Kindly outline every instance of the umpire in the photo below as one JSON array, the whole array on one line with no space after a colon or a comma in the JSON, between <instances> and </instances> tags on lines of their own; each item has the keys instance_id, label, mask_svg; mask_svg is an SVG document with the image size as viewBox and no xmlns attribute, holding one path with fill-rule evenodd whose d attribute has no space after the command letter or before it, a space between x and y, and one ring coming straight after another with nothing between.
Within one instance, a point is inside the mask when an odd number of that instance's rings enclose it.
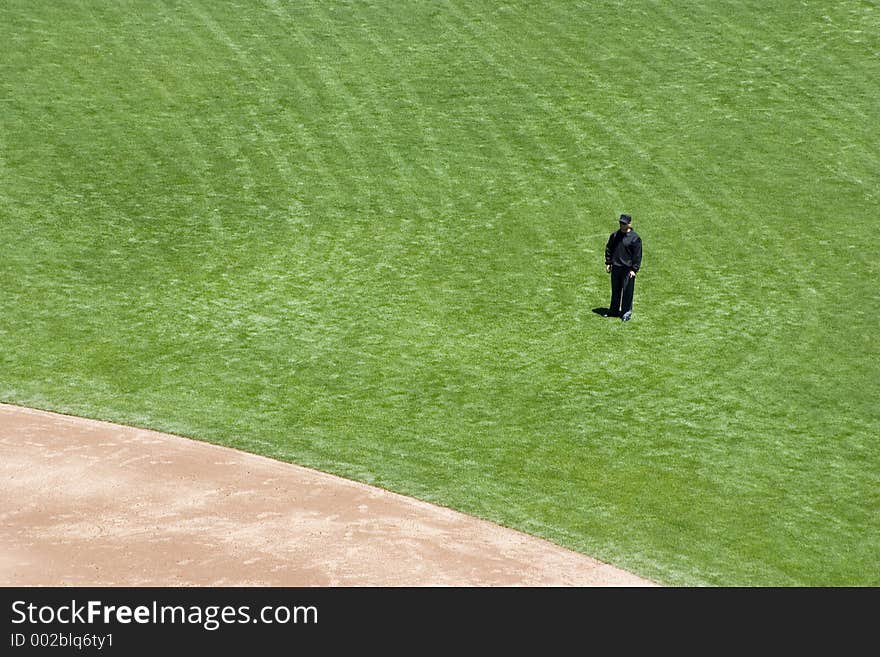
<instances>
[{"instance_id":1,"label":"umpire","mask_svg":"<svg viewBox=\"0 0 880 657\"><path fill-rule=\"evenodd\" d=\"M632 228L632 219L630 215L621 214L619 221L619 230L611 234L605 248L605 257L606 271L611 274L611 300L608 315L612 317L620 317L625 322L631 319L635 283L635 279L641 265L642 257L642 245L641 238Z\"/></svg>"}]
</instances>

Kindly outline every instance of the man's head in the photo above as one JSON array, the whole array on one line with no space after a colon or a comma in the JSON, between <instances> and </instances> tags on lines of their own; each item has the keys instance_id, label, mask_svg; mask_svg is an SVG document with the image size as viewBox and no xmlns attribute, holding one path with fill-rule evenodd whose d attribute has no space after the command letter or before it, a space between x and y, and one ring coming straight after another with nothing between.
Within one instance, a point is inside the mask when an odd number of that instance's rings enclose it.
<instances>
[{"instance_id":1,"label":"man's head","mask_svg":"<svg viewBox=\"0 0 880 657\"><path fill-rule=\"evenodd\" d=\"M630 215L626 214L621 214L619 219L620 231L624 233L628 232L631 227L632 219Z\"/></svg>"}]
</instances>

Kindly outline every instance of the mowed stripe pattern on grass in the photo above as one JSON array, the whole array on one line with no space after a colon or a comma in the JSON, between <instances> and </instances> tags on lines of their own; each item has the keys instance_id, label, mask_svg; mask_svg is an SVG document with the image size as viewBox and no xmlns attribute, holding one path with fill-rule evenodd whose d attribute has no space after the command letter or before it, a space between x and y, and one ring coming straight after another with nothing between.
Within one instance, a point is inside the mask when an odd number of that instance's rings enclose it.
<instances>
[{"instance_id":1,"label":"mowed stripe pattern on grass","mask_svg":"<svg viewBox=\"0 0 880 657\"><path fill-rule=\"evenodd\" d=\"M817 4L600 2L497 3L121 2L34 3L12 0L0 7L0 37L9 45L0 66L0 276L0 399L188 435L311 466L451 507L542 536L665 584L869 584L878 571L877 357L878 155L878 8L870 3ZM608 323L589 311L608 302L601 250L619 212L631 212L647 246L633 323Z\"/></svg>"}]
</instances>

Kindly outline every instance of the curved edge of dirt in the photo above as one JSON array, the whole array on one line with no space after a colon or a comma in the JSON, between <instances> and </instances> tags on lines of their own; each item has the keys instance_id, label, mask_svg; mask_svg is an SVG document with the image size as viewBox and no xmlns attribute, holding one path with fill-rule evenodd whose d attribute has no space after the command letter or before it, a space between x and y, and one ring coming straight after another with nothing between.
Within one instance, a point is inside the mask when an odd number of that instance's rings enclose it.
<instances>
[{"instance_id":1,"label":"curved edge of dirt","mask_svg":"<svg viewBox=\"0 0 880 657\"><path fill-rule=\"evenodd\" d=\"M441 507L331 475L228 448L163 433L0 403L0 585L16 586L657 586L653 582L535 537Z\"/></svg>"}]
</instances>

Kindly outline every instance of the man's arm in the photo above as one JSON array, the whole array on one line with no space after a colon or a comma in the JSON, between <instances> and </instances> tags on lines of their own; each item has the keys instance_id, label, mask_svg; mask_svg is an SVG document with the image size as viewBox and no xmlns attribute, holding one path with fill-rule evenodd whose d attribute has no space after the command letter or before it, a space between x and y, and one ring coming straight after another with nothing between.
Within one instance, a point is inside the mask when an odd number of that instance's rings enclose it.
<instances>
[{"instance_id":1,"label":"man's arm","mask_svg":"<svg viewBox=\"0 0 880 657\"><path fill-rule=\"evenodd\" d=\"M605 258L606 272L610 272L612 261L613 243L614 237L614 233L612 233L609 238L606 244L605 251Z\"/></svg>"},{"instance_id":2,"label":"man's arm","mask_svg":"<svg viewBox=\"0 0 880 657\"><path fill-rule=\"evenodd\" d=\"M640 270L642 259L642 245L641 238L639 236L633 241L631 255L632 258L631 277L635 275Z\"/></svg>"}]
</instances>

